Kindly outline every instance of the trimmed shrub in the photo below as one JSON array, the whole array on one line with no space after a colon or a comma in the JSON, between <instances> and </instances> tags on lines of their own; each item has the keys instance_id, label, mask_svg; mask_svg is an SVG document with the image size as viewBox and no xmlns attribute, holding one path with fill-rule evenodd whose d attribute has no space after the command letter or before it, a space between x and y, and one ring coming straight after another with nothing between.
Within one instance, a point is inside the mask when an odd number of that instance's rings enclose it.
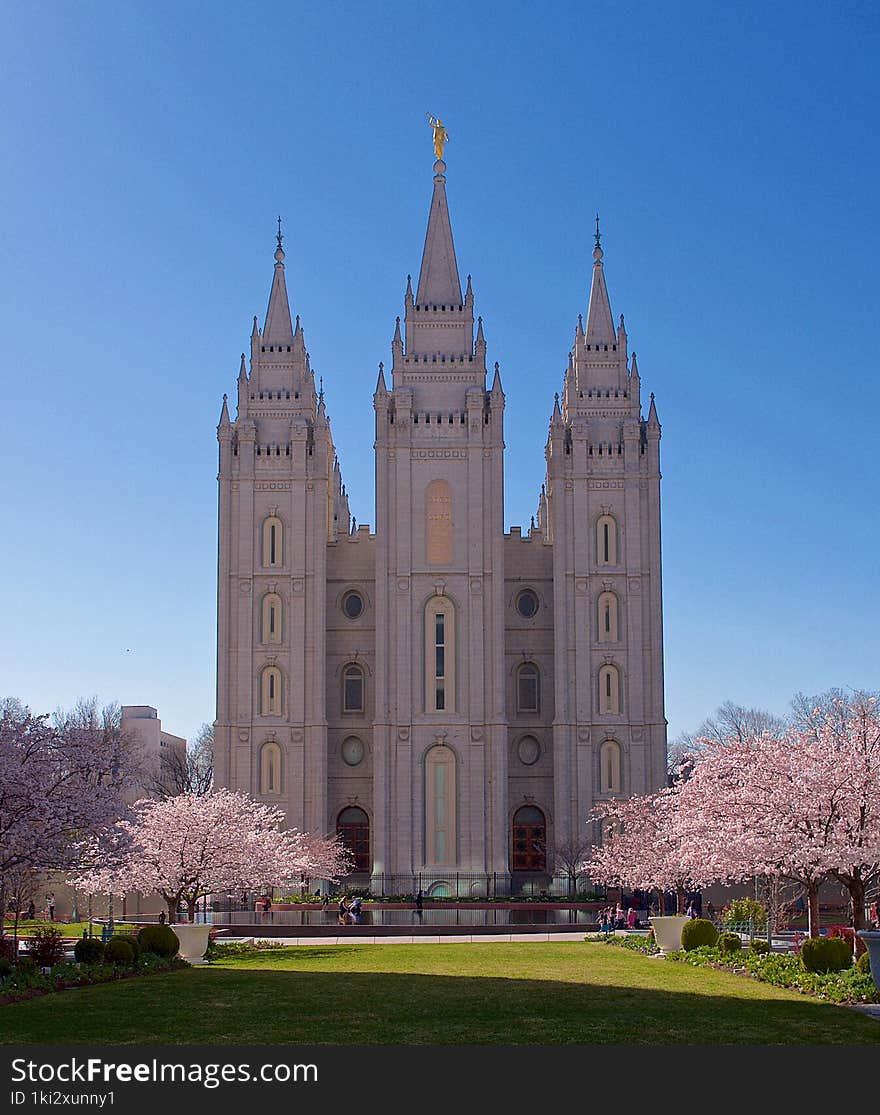
<instances>
[{"instance_id":1,"label":"trimmed shrub","mask_svg":"<svg viewBox=\"0 0 880 1115\"><path fill-rule=\"evenodd\" d=\"M753 938L750 942L750 949L753 953L762 954L767 954L771 952L771 947L767 940L759 938Z\"/></svg>"},{"instance_id":2,"label":"trimmed shrub","mask_svg":"<svg viewBox=\"0 0 880 1115\"><path fill-rule=\"evenodd\" d=\"M0 979L8 977L13 972L13 963L5 956L0 956Z\"/></svg>"},{"instance_id":3,"label":"trimmed shrub","mask_svg":"<svg viewBox=\"0 0 880 1115\"><path fill-rule=\"evenodd\" d=\"M867 951L861 954L856 962L856 966L859 971L863 973L870 974L871 970L870 961L870 955Z\"/></svg>"},{"instance_id":4,"label":"trimmed shrub","mask_svg":"<svg viewBox=\"0 0 880 1115\"><path fill-rule=\"evenodd\" d=\"M801 962L807 971L817 973L840 972L852 966L852 953L848 944L843 938L816 937L805 940L800 951Z\"/></svg>"},{"instance_id":5,"label":"trimmed shrub","mask_svg":"<svg viewBox=\"0 0 880 1115\"><path fill-rule=\"evenodd\" d=\"M118 936L110 939L104 947L104 962L109 964L122 965L129 967L133 966L135 961L135 954L132 941L128 937Z\"/></svg>"},{"instance_id":6,"label":"trimmed shrub","mask_svg":"<svg viewBox=\"0 0 880 1115\"><path fill-rule=\"evenodd\" d=\"M31 939L28 952L38 967L52 967L62 961L64 957L64 946L61 932L53 926L36 929Z\"/></svg>"},{"instance_id":7,"label":"trimmed shrub","mask_svg":"<svg viewBox=\"0 0 880 1115\"><path fill-rule=\"evenodd\" d=\"M149 925L142 928L137 935L137 942L142 952L149 952L164 958L169 958L175 955L179 948L179 940L171 927L166 925Z\"/></svg>"},{"instance_id":8,"label":"trimmed shrub","mask_svg":"<svg viewBox=\"0 0 880 1115\"><path fill-rule=\"evenodd\" d=\"M104 956L104 945L100 938L92 937L85 937L77 941L74 950L74 954L76 961L82 964L93 964L100 963Z\"/></svg>"},{"instance_id":9,"label":"trimmed shrub","mask_svg":"<svg viewBox=\"0 0 880 1115\"><path fill-rule=\"evenodd\" d=\"M718 933L712 922L706 919L696 918L688 921L681 930L681 944L683 949L687 951L704 946L714 947L718 940Z\"/></svg>"},{"instance_id":10,"label":"trimmed shrub","mask_svg":"<svg viewBox=\"0 0 880 1115\"><path fill-rule=\"evenodd\" d=\"M742 941L739 933L725 932L719 936L717 945L721 953L732 953L741 950L742 946Z\"/></svg>"}]
</instances>

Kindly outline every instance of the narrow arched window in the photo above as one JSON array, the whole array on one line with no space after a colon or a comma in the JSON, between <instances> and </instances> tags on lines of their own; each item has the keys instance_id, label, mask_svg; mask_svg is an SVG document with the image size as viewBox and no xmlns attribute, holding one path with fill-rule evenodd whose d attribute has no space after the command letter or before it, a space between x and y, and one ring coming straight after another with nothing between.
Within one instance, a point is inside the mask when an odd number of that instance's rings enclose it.
<instances>
[{"instance_id":1,"label":"narrow arched window","mask_svg":"<svg viewBox=\"0 0 880 1115\"><path fill-rule=\"evenodd\" d=\"M618 793L621 789L621 758L619 744L613 740L606 740L602 745L600 751L600 788L602 793Z\"/></svg>"},{"instance_id":2,"label":"narrow arched window","mask_svg":"<svg viewBox=\"0 0 880 1115\"><path fill-rule=\"evenodd\" d=\"M437 596L429 600L425 609L425 706L427 712L454 711L456 706L455 677L455 608L447 596Z\"/></svg>"},{"instance_id":3,"label":"narrow arched window","mask_svg":"<svg viewBox=\"0 0 880 1115\"><path fill-rule=\"evenodd\" d=\"M353 871L360 873L371 872L370 826L369 817L363 809L353 806L344 809L338 814L336 830L345 846L352 854L354 859Z\"/></svg>"},{"instance_id":4,"label":"narrow arched window","mask_svg":"<svg viewBox=\"0 0 880 1115\"><path fill-rule=\"evenodd\" d=\"M533 662L525 662L518 667L516 677L516 705L518 713L539 713L541 708L541 682L539 668Z\"/></svg>"},{"instance_id":5,"label":"narrow arched window","mask_svg":"<svg viewBox=\"0 0 880 1115\"><path fill-rule=\"evenodd\" d=\"M599 565L617 565L617 523L613 516L604 513L597 521L597 560Z\"/></svg>"},{"instance_id":6,"label":"narrow arched window","mask_svg":"<svg viewBox=\"0 0 880 1115\"><path fill-rule=\"evenodd\" d=\"M342 711L348 713L362 713L365 707L364 692L364 671L358 664L349 664L344 668L342 676Z\"/></svg>"},{"instance_id":7,"label":"narrow arched window","mask_svg":"<svg viewBox=\"0 0 880 1115\"><path fill-rule=\"evenodd\" d=\"M271 741L264 744L260 753L260 793L265 794L277 794L281 792L281 750L277 742Z\"/></svg>"},{"instance_id":8,"label":"narrow arched window","mask_svg":"<svg viewBox=\"0 0 880 1115\"><path fill-rule=\"evenodd\" d=\"M608 591L604 591L598 597L598 642L603 643L616 643L619 639L619 628L618 599L615 593Z\"/></svg>"},{"instance_id":9,"label":"narrow arched window","mask_svg":"<svg viewBox=\"0 0 880 1115\"><path fill-rule=\"evenodd\" d=\"M546 838L546 820L543 812L535 806L530 805L520 808L514 815L512 829L511 867L514 872L527 871L545 871L547 861Z\"/></svg>"},{"instance_id":10,"label":"narrow arched window","mask_svg":"<svg viewBox=\"0 0 880 1115\"><path fill-rule=\"evenodd\" d=\"M265 644L280 644L282 640L282 599L277 593L265 593L262 602L261 629L261 641Z\"/></svg>"},{"instance_id":11,"label":"narrow arched window","mask_svg":"<svg viewBox=\"0 0 880 1115\"><path fill-rule=\"evenodd\" d=\"M282 711L282 677L280 669L274 666L268 666L263 669L261 676L261 715L280 715Z\"/></svg>"},{"instance_id":12,"label":"narrow arched window","mask_svg":"<svg viewBox=\"0 0 880 1115\"><path fill-rule=\"evenodd\" d=\"M621 705L620 698L620 684L619 671L615 665L605 665L600 668L598 677L599 687L599 711L603 714L619 714Z\"/></svg>"},{"instance_id":13,"label":"narrow arched window","mask_svg":"<svg viewBox=\"0 0 880 1115\"><path fill-rule=\"evenodd\" d=\"M262 563L265 568L271 568L283 566L284 560L283 547L284 543L282 522L278 517L273 515L266 518L263 523L262 554Z\"/></svg>"},{"instance_id":14,"label":"narrow arched window","mask_svg":"<svg viewBox=\"0 0 880 1115\"><path fill-rule=\"evenodd\" d=\"M454 753L448 746L434 746L426 755L425 766L425 802L426 864L434 866L450 866L456 864L456 819L457 809L456 762Z\"/></svg>"}]
</instances>

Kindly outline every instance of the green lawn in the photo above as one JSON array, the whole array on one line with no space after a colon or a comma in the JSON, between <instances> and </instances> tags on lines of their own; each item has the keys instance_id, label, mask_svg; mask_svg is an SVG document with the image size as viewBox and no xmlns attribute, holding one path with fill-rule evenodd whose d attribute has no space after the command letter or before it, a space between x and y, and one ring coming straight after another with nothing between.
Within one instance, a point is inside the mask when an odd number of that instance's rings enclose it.
<instances>
[{"instance_id":1,"label":"green lawn","mask_svg":"<svg viewBox=\"0 0 880 1115\"><path fill-rule=\"evenodd\" d=\"M287 948L232 958L206 967L64 992L0 1008L0 1042L158 1043L501 1044L638 1043L682 1044L880 1043L880 1023L855 1012L726 973L675 964L591 943L368 945Z\"/></svg>"}]
</instances>

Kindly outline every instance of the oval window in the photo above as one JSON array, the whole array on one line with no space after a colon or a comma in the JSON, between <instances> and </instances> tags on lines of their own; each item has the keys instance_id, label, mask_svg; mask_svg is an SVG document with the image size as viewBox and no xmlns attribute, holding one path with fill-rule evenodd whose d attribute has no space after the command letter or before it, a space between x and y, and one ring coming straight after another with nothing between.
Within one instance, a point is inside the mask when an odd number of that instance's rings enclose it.
<instances>
[{"instance_id":1,"label":"oval window","mask_svg":"<svg viewBox=\"0 0 880 1115\"><path fill-rule=\"evenodd\" d=\"M343 759L346 764L353 767L359 765L364 758L365 750L363 742L358 737L348 737L342 742L341 753Z\"/></svg>"},{"instance_id":2,"label":"oval window","mask_svg":"<svg viewBox=\"0 0 880 1115\"><path fill-rule=\"evenodd\" d=\"M352 591L345 594L342 603L342 608L345 615L350 619L354 620L360 617L364 608L364 600L358 592Z\"/></svg>"},{"instance_id":3,"label":"oval window","mask_svg":"<svg viewBox=\"0 0 880 1115\"><path fill-rule=\"evenodd\" d=\"M532 736L525 736L519 742L517 750L518 756L521 762L525 765L534 765L540 756L540 746L537 739Z\"/></svg>"},{"instance_id":4,"label":"oval window","mask_svg":"<svg viewBox=\"0 0 880 1115\"><path fill-rule=\"evenodd\" d=\"M524 618L533 618L537 613L539 606L537 594L532 589L526 589L519 593L516 599L516 608L519 614Z\"/></svg>"}]
</instances>

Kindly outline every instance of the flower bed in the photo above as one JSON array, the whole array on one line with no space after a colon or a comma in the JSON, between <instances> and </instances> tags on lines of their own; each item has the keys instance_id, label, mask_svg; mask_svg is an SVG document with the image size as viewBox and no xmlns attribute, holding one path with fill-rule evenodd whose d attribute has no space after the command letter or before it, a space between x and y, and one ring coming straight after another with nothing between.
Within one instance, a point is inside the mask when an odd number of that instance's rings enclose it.
<instances>
[{"instance_id":1,"label":"flower bed","mask_svg":"<svg viewBox=\"0 0 880 1115\"><path fill-rule=\"evenodd\" d=\"M711 967L749 976L778 987L795 990L837 1004L880 1002L880 995L869 972L860 971L855 965L840 972L820 973L807 972L798 956L775 953L754 953L745 949L736 954L733 962L730 954L723 954L716 948L703 947L687 952L669 953L666 959L699 967Z\"/></svg>"},{"instance_id":2,"label":"flower bed","mask_svg":"<svg viewBox=\"0 0 880 1115\"><path fill-rule=\"evenodd\" d=\"M9 975L0 978L0 1005L13 1003L48 993L138 976L176 970L188 967L187 963L177 957L167 959L143 953L132 966L127 966L101 963L91 964L59 963L46 974L34 966L18 964Z\"/></svg>"}]
</instances>

